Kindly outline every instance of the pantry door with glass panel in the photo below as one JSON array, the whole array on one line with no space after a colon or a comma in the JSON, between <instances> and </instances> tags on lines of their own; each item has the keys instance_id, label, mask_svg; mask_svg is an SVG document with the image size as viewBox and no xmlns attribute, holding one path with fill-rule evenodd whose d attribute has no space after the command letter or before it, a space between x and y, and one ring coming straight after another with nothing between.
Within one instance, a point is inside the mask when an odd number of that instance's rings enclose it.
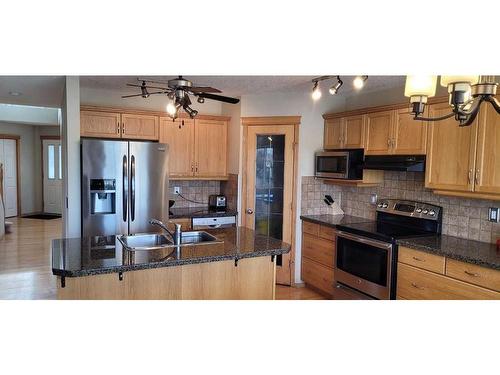
<instances>
[{"instance_id":1,"label":"pantry door with glass panel","mask_svg":"<svg viewBox=\"0 0 500 375\"><path fill-rule=\"evenodd\" d=\"M44 213L61 214L62 210L62 176L61 143L60 139L42 139L43 151L43 207Z\"/></svg>"},{"instance_id":2,"label":"pantry door with glass panel","mask_svg":"<svg viewBox=\"0 0 500 375\"><path fill-rule=\"evenodd\" d=\"M294 126L279 125L281 126L248 126L246 148L247 161L246 170L247 175L244 220L245 226L254 230L259 234L279 239L287 243L292 244L292 213L294 157L293 147L294 143ZM277 257L276 281L280 284L291 285L291 253Z\"/></svg>"}]
</instances>

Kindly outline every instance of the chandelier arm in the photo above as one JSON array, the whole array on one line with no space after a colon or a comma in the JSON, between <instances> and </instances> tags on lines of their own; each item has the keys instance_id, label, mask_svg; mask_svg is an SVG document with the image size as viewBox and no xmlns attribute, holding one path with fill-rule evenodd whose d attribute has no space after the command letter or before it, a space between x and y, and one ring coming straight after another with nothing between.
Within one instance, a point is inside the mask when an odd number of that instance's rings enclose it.
<instances>
[{"instance_id":1,"label":"chandelier arm","mask_svg":"<svg viewBox=\"0 0 500 375\"><path fill-rule=\"evenodd\" d=\"M480 106L485 99L484 97L480 97L477 101L473 102L473 103L472 107L468 110L463 109L464 106L467 105L470 101L467 102L462 105L458 108L457 107L456 113L468 116L478 111Z\"/></svg>"},{"instance_id":2,"label":"chandelier arm","mask_svg":"<svg viewBox=\"0 0 500 375\"><path fill-rule=\"evenodd\" d=\"M455 114L453 111L452 113L438 117L434 118L426 117L421 117L417 115L414 116L414 120L429 121L439 121L447 119L452 117L456 115Z\"/></svg>"},{"instance_id":3,"label":"chandelier arm","mask_svg":"<svg viewBox=\"0 0 500 375\"><path fill-rule=\"evenodd\" d=\"M472 124L476 118L479 112L479 105L475 107L475 108L471 113L467 115L467 118L465 122L460 122L459 126L462 127L468 126L472 125Z\"/></svg>"},{"instance_id":4,"label":"chandelier arm","mask_svg":"<svg viewBox=\"0 0 500 375\"><path fill-rule=\"evenodd\" d=\"M489 96L484 99L486 101L487 101L492 104L492 105L499 114L500 112L500 103L496 98L492 96Z\"/></svg>"}]
</instances>

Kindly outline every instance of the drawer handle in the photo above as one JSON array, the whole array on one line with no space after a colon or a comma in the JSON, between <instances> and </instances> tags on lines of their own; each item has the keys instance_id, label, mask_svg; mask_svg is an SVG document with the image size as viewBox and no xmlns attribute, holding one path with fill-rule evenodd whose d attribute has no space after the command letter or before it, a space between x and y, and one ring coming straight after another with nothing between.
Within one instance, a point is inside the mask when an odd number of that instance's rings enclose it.
<instances>
[{"instance_id":1,"label":"drawer handle","mask_svg":"<svg viewBox=\"0 0 500 375\"><path fill-rule=\"evenodd\" d=\"M415 288L419 289L420 290L424 290L424 288L417 285L416 283L412 282L411 285Z\"/></svg>"},{"instance_id":2,"label":"drawer handle","mask_svg":"<svg viewBox=\"0 0 500 375\"><path fill-rule=\"evenodd\" d=\"M424 262L425 262L425 259L423 259L413 256L413 259L417 261Z\"/></svg>"},{"instance_id":3,"label":"drawer handle","mask_svg":"<svg viewBox=\"0 0 500 375\"><path fill-rule=\"evenodd\" d=\"M475 277L479 277L479 274L467 271L466 269L464 272L464 273L470 276Z\"/></svg>"}]
</instances>

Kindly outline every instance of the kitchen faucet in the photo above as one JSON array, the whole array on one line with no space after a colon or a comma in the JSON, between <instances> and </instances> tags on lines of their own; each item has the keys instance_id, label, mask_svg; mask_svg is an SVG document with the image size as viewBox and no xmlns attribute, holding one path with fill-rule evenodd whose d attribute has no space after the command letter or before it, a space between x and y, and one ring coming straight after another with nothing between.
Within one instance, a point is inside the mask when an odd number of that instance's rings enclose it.
<instances>
[{"instance_id":1,"label":"kitchen faucet","mask_svg":"<svg viewBox=\"0 0 500 375\"><path fill-rule=\"evenodd\" d=\"M175 231L172 233L162 221L153 218L149 220L149 224L158 226L168 233L172 239L174 245L180 245L182 236L181 224L177 223L173 223L175 224Z\"/></svg>"}]
</instances>

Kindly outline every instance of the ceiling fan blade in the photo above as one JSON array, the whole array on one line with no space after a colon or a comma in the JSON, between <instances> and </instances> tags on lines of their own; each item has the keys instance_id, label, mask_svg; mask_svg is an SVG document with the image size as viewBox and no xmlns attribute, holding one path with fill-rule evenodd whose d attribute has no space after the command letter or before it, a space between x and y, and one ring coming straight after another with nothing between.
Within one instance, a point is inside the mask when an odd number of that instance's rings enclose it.
<instances>
[{"instance_id":1,"label":"ceiling fan blade","mask_svg":"<svg viewBox=\"0 0 500 375\"><path fill-rule=\"evenodd\" d=\"M127 83L126 85L129 86L133 87L137 87L141 88L144 87L148 89L154 89L167 90L171 90L167 87L163 87L153 86L148 85L144 86L140 85Z\"/></svg>"},{"instance_id":2,"label":"ceiling fan blade","mask_svg":"<svg viewBox=\"0 0 500 375\"><path fill-rule=\"evenodd\" d=\"M210 87L192 87L188 88L188 90L194 93L221 93L222 91L218 89Z\"/></svg>"},{"instance_id":3,"label":"ceiling fan blade","mask_svg":"<svg viewBox=\"0 0 500 375\"><path fill-rule=\"evenodd\" d=\"M127 95L121 97L123 98L128 98L132 97L143 96L143 94L136 94L132 95Z\"/></svg>"},{"instance_id":4,"label":"ceiling fan blade","mask_svg":"<svg viewBox=\"0 0 500 375\"><path fill-rule=\"evenodd\" d=\"M142 92L141 94L137 94L129 95L122 96L122 98L127 98L132 97L143 96ZM147 94L148 96L150 95L161 94L165 94L165 92L164 91L160 91L158 92L152 92Z\"/></svg>"},{"instance_id":5,"label":"ceiling fan blade","mask_svg":"<svg viewBox=\"0 0 500 375\"><path fill-rule=\"evenodd\" d=\"M240 99L224 96L211 94L209 93L201 93L197 96L204 98L219 101L232 104L235 104L239 103Z\"/></svg>"}]
</instances>

